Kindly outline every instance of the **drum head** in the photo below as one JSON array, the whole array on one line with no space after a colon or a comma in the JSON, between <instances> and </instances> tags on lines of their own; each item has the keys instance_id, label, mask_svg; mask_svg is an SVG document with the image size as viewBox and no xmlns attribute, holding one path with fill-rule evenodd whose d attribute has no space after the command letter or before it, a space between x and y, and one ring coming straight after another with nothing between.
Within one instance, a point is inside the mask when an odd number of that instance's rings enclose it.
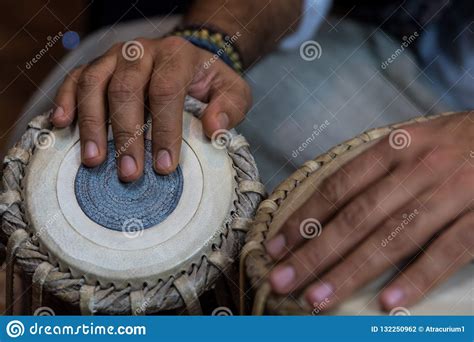
<instances>
[{"instance_id":1,"label":"drum head","mask_svg":"<svg viewBox=\"0 0 474 342\"><path fill-rule=\"evenodd\" d=\"M109 148L107 160L99 167L89 169L81 165L78 127L52 131L53 144L47 148L37 148L29 163L24 185L25 207L33 235L39 241L40 249L59 264L61 270L71 272L74 277L84 277L89 284L99 283L104 286L142 288L144 283L153 287L160 279L165 279L186 270L195 263L199 263L204 252L212 249L229 220L236 196L236 176L232 161L225 149L216 148L203 133L200 121L186 112L184 118L180 165L173 174L165 176L156 175L152 166L150 132L138 130L137 139L146 138L145 150L146 162L144 176L138 181L128 184L120 182L117 176L115 146L109 132Z\"/></svg>"}]
</instances>

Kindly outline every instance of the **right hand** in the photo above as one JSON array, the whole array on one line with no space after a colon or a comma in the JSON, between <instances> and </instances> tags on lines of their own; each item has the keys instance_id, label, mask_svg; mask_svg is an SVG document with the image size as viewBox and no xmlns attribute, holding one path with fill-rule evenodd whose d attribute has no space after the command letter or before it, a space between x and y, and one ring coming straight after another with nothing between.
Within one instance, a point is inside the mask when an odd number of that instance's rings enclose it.
<instances>
[{"instance_id":1,"label":"right hand","mask_svg":"<svg viewBox=\"0 0 474 342\"><path fill-rule=\"evenodd\" d=\"M142 50L143 56L134 60L122 52L123 43L116 44L103 55L90 63L74 69L66 78L60 87L55 99L57 107L51 118L53 125L60 128L70 125L77 115L79 125L81 145L81 157L83 164L89 167L96 167L105 160L107 151L107 119L111 119L116 150L120 152L117 162L119 177L122 181L129 182L137 179L143 174L144 160L144 138L141 134L136 140L137 127L144 127L145 110L152 115L153 164L156 172L169 175L178 166L181 143L182 117L185 96L188 94L204 102L209 103L201 119L205 133L209 138L217 129L229 129L237 125L244 117L251 105L251 95L249 86L235 71L219 59L208 68L203 67L214 56L207 51L197 47L182 38L176 37L168 37L160 39L137 38L135 47ZM123 146L128 146L124 153Z\"/></svg>"}]
</instances>

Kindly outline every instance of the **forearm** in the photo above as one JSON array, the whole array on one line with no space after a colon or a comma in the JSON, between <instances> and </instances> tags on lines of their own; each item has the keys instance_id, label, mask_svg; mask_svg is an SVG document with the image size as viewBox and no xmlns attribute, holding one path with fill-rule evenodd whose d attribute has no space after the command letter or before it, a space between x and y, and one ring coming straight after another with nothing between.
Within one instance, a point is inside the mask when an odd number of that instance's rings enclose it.
<instances>
[{"instance_id":1,"label":"forearm","mask_svg":"<svg viewBox=\"0 0 474 342\"><path fill-rule=\"evenodd\" d=\"M273 49L282 38L288 33L292 32L298 25L299 19L302 9L302 0L274 0L270 1L242 0L196 0L191 7L184 19L185 23L194 24L207 24L218 28L230 35L241 33L235 44L241 54L244 66L248 67L255 61Z\"/></svg>"}]
</instances>

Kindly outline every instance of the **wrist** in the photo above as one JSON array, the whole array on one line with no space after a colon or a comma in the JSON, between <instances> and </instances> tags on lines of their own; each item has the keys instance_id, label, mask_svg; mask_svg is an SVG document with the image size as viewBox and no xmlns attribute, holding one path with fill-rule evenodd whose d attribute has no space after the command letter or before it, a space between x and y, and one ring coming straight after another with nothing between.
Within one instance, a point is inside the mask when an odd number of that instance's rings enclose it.
<instances>
[{"instance_id":1,"label":"wrist","mask_svg":"<svg viewBox=\"0 0 474 342\"><path fill-rule=\"evenodd\" d=\"M232 36L211 25L181 25L174 30L170 35L179 36L196 46L213 54L209 61L204 64L204 68L208 69L215 60L220 59L235 71L242 75L243 71L242 61L238 50L235 43L241 35L238 31L234 34Z\"/></svg>"},{"instance_id":2,"label":"wrist","mask_svg":"<svg viewBox=\"0 0 474 342\"><path fill-rule=\"evenodd\" d=\"M233 44L239 51L243 66L249 68L253 63L276 47L279 41L299 25L299 17L302 12L302 0L274 0L270 3L261 1L249 0L200 0L194 2L184 19L184 24L199 24L208 23L231 36L240 31L241 37Z\"/></svg>"}]
</instances>

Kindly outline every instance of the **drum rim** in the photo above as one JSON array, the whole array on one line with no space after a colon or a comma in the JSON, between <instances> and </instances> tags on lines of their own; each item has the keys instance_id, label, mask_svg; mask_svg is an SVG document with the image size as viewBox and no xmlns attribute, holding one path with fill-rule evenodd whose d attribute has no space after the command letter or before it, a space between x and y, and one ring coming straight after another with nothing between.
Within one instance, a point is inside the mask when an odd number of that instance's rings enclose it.
<instances>
[{"instance_id":1,"label":"drum rim","mask_svg":"<svg viewBox=\"0 0 474 342\"><path fill-rule=\"evenodd\" d=\"M185 113L183 131L187 133L182 145L182 156L188 154L182 165L193 175L203 175L200 179L196 179L202 190L194 202L185 204L186 209L195 211L180 214L175 211L169 216L174 218L187 216L179 231L174 230L174 224L164 220L163 227L152 227L148 230L143 230L139 239L131 238L121 232L101 229L99 224L93 221L83 213L75 197L74 189L58 183L67 177L66 183L74 183L75 172L68 169L63 173L64 164L74 170L80 165L79 154L79 132L76 126L72 135L68 132L52 130L56 143L51 149L39 150L30 161L23 180L24 188L22 196L29 229L33 235L38 236L38 245L41 251L47 251L51 259L57 263L60 270L71 273L75 277L84 277L88 284L99 283L102 287L111 286L120 290L130 286L134 290L140 289L146 282L148 288L155 286L160 280L175 277L190 265L199 264L203 254L210 254L212 245L219 242L219 235L228 232L222 227L229 223L237 195L235 191L238 185L232 159L226 151L220 149L214 153L214 148L192 129L199 122L193 115ZM210 208L201 206L207 203L225 189L222 200L211 206L214 211L220 206L218 213L210 216L215 217L220 226L201 224L203 218L208 216ZM214 187L215 179L222 171L212 166L212 160L217 160L225 174L219 187ZM189 187L182 194L188 198L199 192ZM52 166L54 175L49 176L50 171L45 168L46 163ZM128 249L120 245L135 242L135 246ZM59 198L44 203L44 196ZM126 263L129 271L122 271L117 267L122 267ZM183 240L182 236L189 236L194 242ZM167 255L162 255L162 249L168 249ZM151 132L147 132L146 138L151 138ZM67 197L63 193L65 188L69 193ZM110 128L109 139L113 138ZM206 241L207 236L213 237Z\"/></svg>"},{"instance_id":2,"label":"drum rim","mask_svg":"<svg viewBox=\"0 0 474 342\"><path fill-rule=\"evenodd\" d=\"M223 224L224 232L216 237L208 251L202 253L193 263L166 279L160 279L155 287L149 287L146 283L139 289L128 288L119 290L109 284L105 287L97 284L87 285L83 275L74 277L68 270L57 269L58 265L50 253L44 253L39 249L38 241L28 231L28 219L23 210L23 180L30 159L34 152L36 140L40 132L52 128L49 118L52 111L36 116L29 124L28 128L19 141L8 153L4 162L2 191L0 198L0 214L2 218L2 236L8 240L7 251L7 307L11 307L13 300L13 269L16 262L27 276L32 277L33 293L33 308L41 306L43 290L51 294L74 307L79 307L82 314L129 314L138 315L186 307L189 313L200 314L199 296L213 285L218 276L224 273L227 267L232 264L243 243L244 237L257 206L265 194L264 186L260 183L258 170L248 144L244 138L231 129L232 138L227 148L231 161L237 186L235 190L236 199L232 204L227 220ZM206 105L188 96L185 102L185 110L198 117L203 113ZM53 282L64 279L68 281L67 287L55 292Z\"/></svg>"},{"instance_id":3,"label":"drum rim","mask_svg":"<svg viewBox=\"0 0 474 342\"><path fill-rule=\"evenodd\" d=\"M459 113L457 112L448 112L437 115L420 116L406 121L369 130L332 148L325 153L305 162L302 166L276 187L267 199L263 200L257 209L254 220L247 235L245 244L241 254L240 264L241 282L240 286L242 291L241 298L243 298L245 291L253 290L255 297L253 302L252 313L256 315L260 315L267 311L273 314L294 315L306 315L311 314L313 308L308 305L302 294L296 297L279 295L272 293L269 283L266 278L275 264L266 252L264 245L274 217L283 206L288 195L312 175L318 172L323 166L327 166L336 160L340 160L345 155L372 142L385 137L398 128L418 122L423 122ZM245 288L246 278L249 282L250 289ZM241 302L241 312L243 313L245 303Z\"/></svg>"}]
</instances>

